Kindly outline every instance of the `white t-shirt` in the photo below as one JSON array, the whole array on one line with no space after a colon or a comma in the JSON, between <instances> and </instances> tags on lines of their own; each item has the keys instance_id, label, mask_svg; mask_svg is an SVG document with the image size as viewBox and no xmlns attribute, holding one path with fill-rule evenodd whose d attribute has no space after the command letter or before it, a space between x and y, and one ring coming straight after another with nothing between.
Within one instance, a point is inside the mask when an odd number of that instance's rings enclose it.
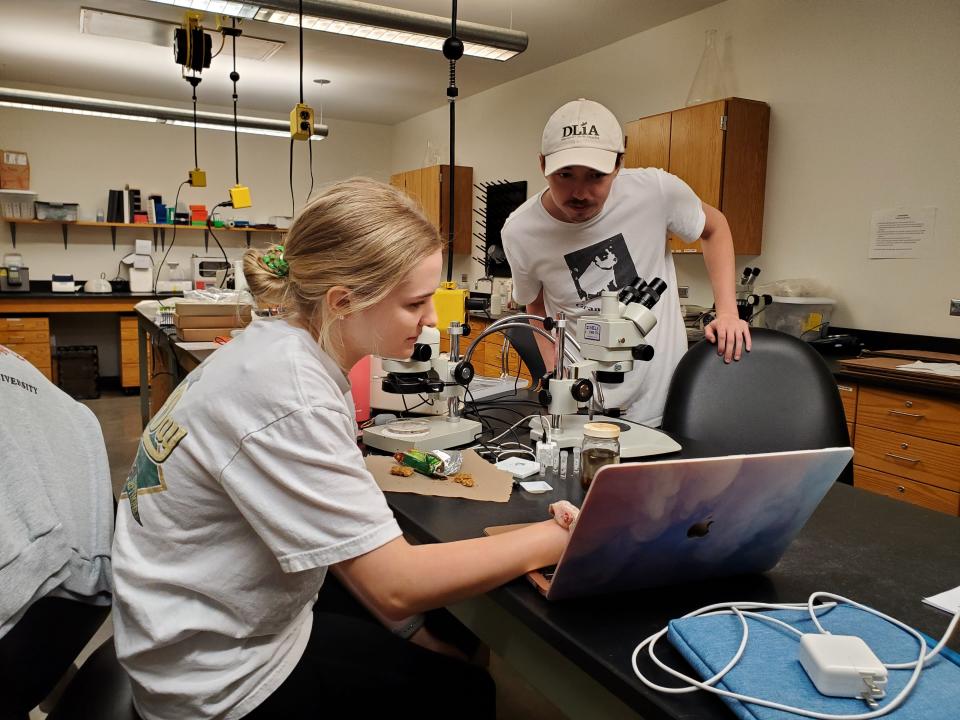
<instances>
[{"instance_id":1,"label":"white t-shirt","mask_svg":"<svg viewBox=\"0 0 960 720\"><path fill-rule=\"evenodd\" d=\"M136 708L145 720L239 718L252 711L288 676L301 657L312 628L312 607L329 565L362 555L400 536L401 532L356 445L355 413L346 376L306 332L279 319L257 321L210 357L179 385L145 431L118 512L114 547L115 604L113 613L117 654L132 678Z\"/></svg>"},{"instance_id":2,"label":"white t-shirt","mask_svg":"<svg viewBox=\"0 0 960 720\"><path fill-rule=\"evenodd\" d=\"M686 350L686 335L681 313L674 265L666 238L669 231L691 243L702 235L706 219L699 199L681 179L660 169L621 169L600 214L583 223L567 223L552 217L542 205L542 192L525 201L507 220L501 232L503 245L512 272L514 300L522 306L534 301L542 288L546 314L576 314L599 309L599 294L605 290L619 290L638 276L648 282L659 276L669 287L653 310L659 322L646 339L654 347L654 358L648 362L637 361L621 385L604 384L605 406L622 408L627 419L659 426L669 383L676 365Z\"/></svg>"}]
</instances>

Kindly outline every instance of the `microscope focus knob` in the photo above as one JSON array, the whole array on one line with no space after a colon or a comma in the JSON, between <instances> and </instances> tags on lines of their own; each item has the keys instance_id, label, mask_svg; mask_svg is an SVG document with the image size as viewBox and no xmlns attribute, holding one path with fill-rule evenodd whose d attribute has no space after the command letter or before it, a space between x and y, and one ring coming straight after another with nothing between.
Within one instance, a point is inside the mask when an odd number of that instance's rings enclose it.
<instances>
[{"instance_id":1,"label":"microscope focus knob","mask_svg":"<svg viewBox=\"0 0 960 720\"><path fill-rule=\"evenodd\" d=\"M460 361L455 367L453 373L453 378L459 385L466 386L471 382L475 375L475 370L471 363L464 361Z\"/></svg>"},{"instance_id":2,"label":"microscope focus knob","mask_svg":"<svg viewBox=\"0 0 960 720\"><path fill-rule=\"evenodd\" d=\"M552 395L549 390L545 389L541 389L538 394L538 400L541 405L545 407L549 406L552 400Z\"/></svg>"},{"instance_id":3,"label":"microscope focus knob","mask_svg":"<svg viewBox=\"0 0 960 720\"><path fill-rule=\"evenodd\" d=\"M588 379L582 378L577 380L572 384L571 391L573 398L578 402L587 402L593 397L593 389L592 384Z\"/></svg>"},{"instance_id":4,"label":"microscope focus knob","mask_svg":"<svg viewBox=\"0 0 960 720\"><path fill-rule=\"evenodd\" d=\"M634 359L640 361L650 361L654 356L654 347L648 344L643 345L632 348L631 353Z\"/></svg>"},{"instance_id":5,"label":"microscope focus knob","mask_svg":"<svg viewBox=\"0 0 960 720\"><path fill-rule=\"evenodd\" d=\"M413 352L410 359L415 361L422 362L429 361L432 356L432 350L430 344L415 343Z\"/></svg>"}]
</instances>

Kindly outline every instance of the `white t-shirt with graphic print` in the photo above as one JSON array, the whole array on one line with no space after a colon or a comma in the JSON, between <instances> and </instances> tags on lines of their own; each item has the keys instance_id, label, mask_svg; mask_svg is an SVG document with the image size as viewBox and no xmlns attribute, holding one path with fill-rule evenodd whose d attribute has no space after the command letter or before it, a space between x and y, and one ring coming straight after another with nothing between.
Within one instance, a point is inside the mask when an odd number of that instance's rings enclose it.
<instances>
[{"instance_id":1,"label":"white t-shirt with graphic print","mask_svg":"<svg viewBox=\"0 0 960 720\"><path fill-rule=\"evenodd\" d=\"M570 314L599 309L599 294L604 290L619 290L638 276L648 282L657 276L667 282L668 289L653 310L659 322L646 339L656 352L650 362L637 361L621 385L605 384L603 388L606 407L620 407L628 419L656 426L660 424L668 386L675 367L686 350L686 335L680 308L675 269L667 241L668 231L691 243L701 236L706 221L700 200L682 180L660 169L622 169L614 180L607 201L598 215L583 223L567 223L552 217L542 205L542 192L530 198L508 218L501 232L504 250L512 271L514 300L521 305L529 304L542 290L547 314L554 315L560 311Z\"/></svg>"},{"instance_id":2,"label":"white t-shirt with graphic print","mask_svg":"<svg viewBox=\"0 0 960 720\"><path fill-rule=\"evenodd\" d=\"M117 653L132 680L136 708L145 720L240 718L260 704L288 676L301 657L312 628L312 607L329 565L362 555L400 536L401 532L356 445L355 413L346 377L307 332L279 319L258 320L189 375L146 429L117 514L113 569L116 586L113 615Z\"/></svg>"}]
</instances>

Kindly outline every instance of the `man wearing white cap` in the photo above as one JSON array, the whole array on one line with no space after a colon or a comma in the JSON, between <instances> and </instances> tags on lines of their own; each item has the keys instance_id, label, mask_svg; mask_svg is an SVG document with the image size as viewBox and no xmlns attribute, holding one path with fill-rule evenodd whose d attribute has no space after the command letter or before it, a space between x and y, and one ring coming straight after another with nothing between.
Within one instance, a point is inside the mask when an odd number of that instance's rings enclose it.
<instances>
[{"instance_id":1,"label":"man wearing white cap","mask_svg":"<svg viewBox=\"0 0 960 720\"><path fill-rule=\"evenodd\" d=\"M650 363L638 362L622 384L604 386L605 405L622 409L629 420L659 426L671 376L687 345L679 302L675 269L666 236L669 232L688 242L700 240L715 299L716 317L704 330L726 362L740 359L743 349L750 351L750 329L738 316L735 297L735 261L731 232L722 212L701 201L681 179L658 168L621 169L624 147L622 130L614 114L597 102L581 99L564 104L547 121L542 137L540 161L548 187L524 203L507 220L501 232L504 249L512 271L514 299L533 314L581 313L586 309L598 309L602 290L618 290L638 276L647 281L660 276L670 288L653 309L659 323L646 338L656 351ZM538 336L548 370L552 368L553 350Z\"/></svg>"}]
</instances>

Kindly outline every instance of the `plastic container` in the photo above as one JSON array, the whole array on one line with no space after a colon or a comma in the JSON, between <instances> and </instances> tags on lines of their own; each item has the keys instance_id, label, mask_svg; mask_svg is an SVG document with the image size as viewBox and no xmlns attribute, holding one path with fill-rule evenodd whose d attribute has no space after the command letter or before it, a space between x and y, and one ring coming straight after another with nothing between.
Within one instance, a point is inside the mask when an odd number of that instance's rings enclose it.
<instances>
[{"instance_id":1,"label":"plastic container","mask_svg":"<svg viewBox=\"0 0 960 720\"><path fill-rule=\"evenodd\" d=\"M581 447L581 484L584 490L588 489L599 469L605 465L620 463L620 446L619 442L620 428L613 423L585 423L583 430L584 435Z\"/></svg>"},{"instance_id":2,"label":"plastic container","mask_svg":"<svg viewBox=\"0 0 960 720\"><path fill-rule=\"evenodd\" d=\"M786 333L805 340L812 340L826 336L835 303L834 299L822 297L795 297L773 296L772 303L763 310L763 315L765 327Z\"/></svg>"},{"instance_id":3,"label":"plastic container","mask_svg":"<svg viewBox=\"0 0 960 720\"><path fill-rule=\"evenodd\" d=\"M41 220L49 220L71 222L78 220L78 211L79 207L78 203L58 203L39 201L35 202L36 219Z\"/></svg>"}]
</instances>

